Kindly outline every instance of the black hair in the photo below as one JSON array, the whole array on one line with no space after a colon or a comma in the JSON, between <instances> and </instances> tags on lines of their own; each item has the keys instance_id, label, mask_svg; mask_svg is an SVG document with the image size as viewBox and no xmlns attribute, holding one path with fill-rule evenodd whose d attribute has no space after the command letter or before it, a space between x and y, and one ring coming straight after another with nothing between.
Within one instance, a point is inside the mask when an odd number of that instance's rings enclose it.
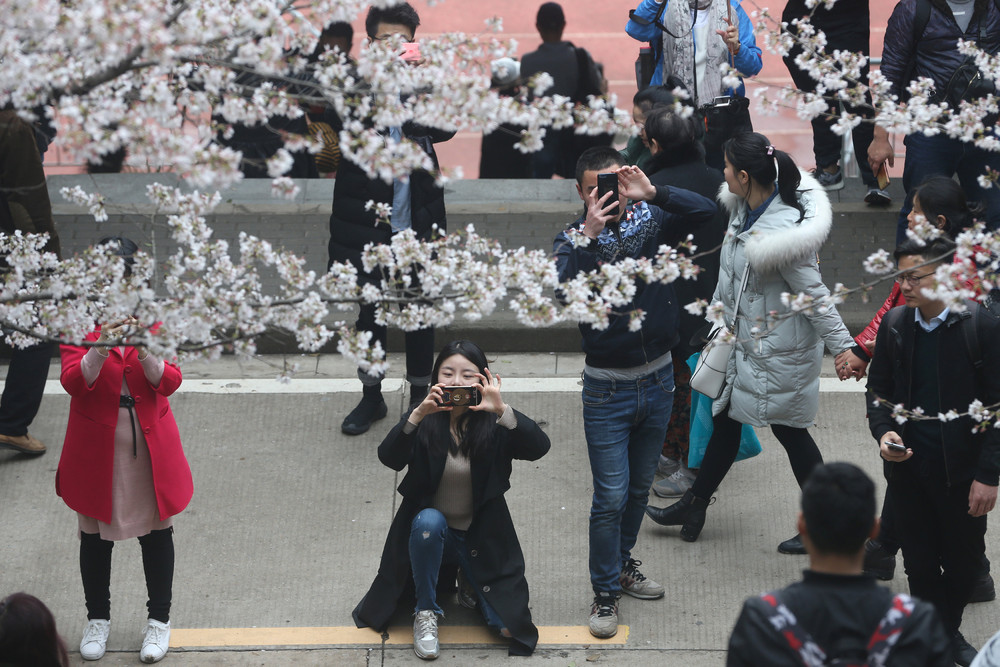
<instances>
[{"instance_id":1,"label":"black hair","mask_svg":"<svg viewBox=\"0 0 1000 667\"><path fill-rule=\"evenodd\" d=\"M645 130L647 139L651 141L655 139L660 149L656 155L657 161L661 166L667 166L704 160L704 145L697 137L696 123L693 117L685 118L675 113L669 108L653 108L646 117Z\"/></svg>"},{"instance_id":2,"label":"black hair","mask_svg":"<svg viewBox=\"0 0 1000 667\"><path fill-rule=\"evenodd\" d=\"M913 196L919 199L920 207L930 224L935 225L936 217L942 215L946 221L942 232L951 239L973 225L975 217L982 214L984 210L981 204L967 202L965 192L957 182L947 176L934 176L929 178L915 189Z\"/></svg>"},{"instance_id":3,"label":"black hair","mask_svg":"<svg viewBox=\"0 0 1000 667\"><path fill-rule=\"evenodd\" d=\"M671 91L672 89L662 85L660 86L651 86L637 92L633 97L633 105L640 108L644 113L648 112L652 109L663 106L669 106L673 105L676 99Z\"/></svg>"},{"instance_id":4,"label":"black hair","mask_svg":"<svg viewBox=\"0 0 1000 667\"><path fill-rule=\"evenodd\" d=\"M942 237L938 237L928 242L923 242L908 238L898 245L894 252L894 257L896 261L905 256L918 256L926 262L951 262L956 248L956 243Z\"/></svg>"},{"instance_id":5,"label":"black hair","mask_svg":"<svg viewBox=\"0 0 1000 667\"><path fill-rule=\"evenodd\" d=\"M124 277L127 278L131 277L133 268L135 261L134 255L139 249L136 243L127 237L119 236L108 236L99 240L97 246L110 246L111 254L119 256L124 259L125 266Z\"/></svg>"},{"instance_id":6,"label":"black hair","mask_svg":"<svg viewBox=\"0 0 1000 667\"><path fill-rule=\"evenodd\" d=\"M580 156L577 162L575 172L575 177L578 185L582 185L583 174L587 171L600 171L612 167L616 168L624 165L624 161L619 151L609 146L595 146L584 151Z\"/></svg>"},{"instance_id":7,"label":"black hair","mask_svg":"<svg viewBox=\"0 0 1000 667\"><path fill-rule=\"evenodd\" d=\"M0 661L6 667L67 667L69 663L65 642L58 633L54 616L44 603L36 597L20 591L0 600Z\"/></svg>"},{"instance_id":8,"label":"black hair","mask_svg":"<svg viewBox=\"0 0 1000 667\"><path fill-rule=\"evenodd\" d=\"M816 466L803 486L801 497L801 507L809 538L817 551L845 555L856 555L862 550L873 529L876 512L875 483L861 469L851 463L835 462Z\"/></svg>"},{"instance_id":9,"label":"black hair","mask_svg":"<svg viewBox=\"0 0 1000 667\"><path fill-rule=\"evenodd\" d=\"M324 28L321 34L321 38L335 38L342 37L353 41L354 31L352 26L349 22L339 21L337 22L332 22Z\"/></svg>"},{"instance_id":10,"label":"black hair","mask_svg":"<svg viewBox=\"0 0 1000 667\"><path fill-rule=\"evenodd\" d=\"M792 157L787 153L773 147L766 136L755 132L739 133L725 142L723 149L725 155L735 172L746 171L754 183L766 185L777 181L778 194L783 202L799 211L799 222L804 216L804 208L798 199L798 190L801 180L800 172Z\"/></svg>"},{"instance_id":11,"label":"black hair","mask_svg":"<svg viewBox=\"0 0 1000 667\"><path fill-rule=\"evenodd\" d=\"M449 412L440 412L428 415L421 421L418 436L420 443L431 451L440 454L447 452L455 454L460 453L471 460L479 457L492 447L496 426L496 416L490 412L466 410L459 418L456 428L459 441L457 445L451 435L451 416ZM439 354L434 364L431 375L432 383L437 383L441 365L447 359L455 355L460 355L473 363L482 375L488 367L488 362L485 354L479 346L468 340L456 340L446 345Z\"/></svg>"},{"instance_id":12,"label":"black hair","mask_svg":"<svg viewBox=\"0 0 1000 667\"><path fill-rule=\"evenodd\" d=\"M405 25L415 36L417 28L420 24L420 19L415 9L408 2L404 2L389 8L371 7L366 17L365 27L368 37L374 40L377 34L377 28L380 23Z\"/></svg>"}]
</instances>

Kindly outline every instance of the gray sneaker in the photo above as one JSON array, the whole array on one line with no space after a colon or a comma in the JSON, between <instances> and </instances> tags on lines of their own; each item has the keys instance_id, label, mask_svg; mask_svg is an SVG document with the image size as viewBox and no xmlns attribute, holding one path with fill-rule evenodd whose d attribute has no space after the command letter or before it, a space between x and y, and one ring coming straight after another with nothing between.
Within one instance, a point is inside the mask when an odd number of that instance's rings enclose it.
<instances>
[{"instance_id":1,"label":"gray sneaker","mask_svg":"<svg viewBox=\"0 0 1000 667\"><path fill-rule=\"evenodd\" d=\"M828 191L833 191L842 189L845 185L843 179L842 170L838 167L837 171L831 173L817 167L812 173L821 186Z\"/></svg>"},{"instance_id":2,"label":"gray sneaker","mask_svg":"<svg viewBox=\"0 0 1000 667\"><path fill-rule=\"evenodd\" d=\"M421 659L430 660L436 659L439 655L437 616L433 610L422 610L415 614L413 629L414 638L413 649L416 655Z\"/></svg>"},{"instance_id":3,"label":"gray sneaker","mask_svg":"<svg viewBox=\"0 0 1000 667\"><path fill-rule=\"evenodd\" d=\"M661 475L665 477L669 476L678 470L682 465L681 461L660 455L657 470L657 474Z\"/></svg>"},{"instance_id":4,"label":"gray sneaker","mask_svg":"<svg viewBox=\"0 0 1000 667\"><path fill-rule=\"evenodd\" d=\"M620 577L620 583L623 591L633 597L640 599L658 599L664 596L665 588L658 583L649 579L638 570L641 561L630 559L623 568Z\"/></svg>"},{"instance_id":5,"label":"gray sneaker","mask_svg":"<svg viewBox=\"0 0 1000 667\"><path fill-rule=\"evenodd\" d=\"M655 483L652 488L653 492L658 496L662 498L681 497L691 488L696 477L695 473L685 466L681 466L678 470L668 477Z\"/></svg>"},{"instance_id":6,"label":"gray sneaker","mask_svg":"<svg viewBox=\"0 0 1000 667\"><path fill-rule=\"evenodd\" d=\"M609 638L615 636L618 630L618 597L615 593L603 592L595 595L589 620L589 628L592 635L598 638Z\"/></svg>"}]
</instances>

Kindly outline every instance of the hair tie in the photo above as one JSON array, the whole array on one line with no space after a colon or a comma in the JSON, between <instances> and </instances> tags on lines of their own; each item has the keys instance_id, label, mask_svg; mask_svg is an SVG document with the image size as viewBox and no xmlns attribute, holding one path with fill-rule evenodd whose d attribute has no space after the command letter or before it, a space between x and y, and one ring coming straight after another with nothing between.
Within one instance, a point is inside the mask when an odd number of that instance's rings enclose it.
<instances>
[{"instance_id":1,"label":"hair tie","mask_svg":"<svg viewBox=\"0 0 1000 667\"><path fill-rule=\"evenodd\" d=\"M769 156L773 156L774 150L774 149L773 145L767 145L766 148L766 154Z\"/></svg>"}]
</instances>

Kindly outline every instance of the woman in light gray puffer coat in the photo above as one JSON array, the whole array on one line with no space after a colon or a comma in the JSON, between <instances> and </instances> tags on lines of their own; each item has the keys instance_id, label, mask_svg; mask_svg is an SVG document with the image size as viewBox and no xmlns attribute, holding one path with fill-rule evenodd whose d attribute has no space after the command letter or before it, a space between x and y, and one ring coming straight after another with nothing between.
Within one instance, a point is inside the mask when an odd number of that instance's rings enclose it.
<instances>
[{"instance_id":1,"label":"woman in light gray puffer coat","mask_svg":"<svg viewBox=\"0 0 1000 667\"><path fill-rule=\"evenodd\" d=\"M748 133L732 138L725 146L726 182L720 189L719 201L729 212L730 222L721 252L720 276L713 300L722 303L726 323L736 323L737 342L727 370L726 387L713 406L713 429L697 479L681 500L668 508L647 507L647 514L660 525L682 525L681 535L687 542L696 540L704 523L707 504L734 461L738 451L742 425L769 426L787 453L797 482L802 486L814 466L822 463L822 455L806 429L813 424L818 408L819 382L824 344L835 355L853 346L853 340L835 308L791 314L792 308L782 302L781 294L805 295L814 301L830 295L819 273L817 254L832 226L832 210L826 192L811 176L799 170L789 155L776 149L760 133ZM781 553L806 553L797 534L777 547ZM735 301L746 271L748 280L737 305Z\"/></svg>"}]
</instances>

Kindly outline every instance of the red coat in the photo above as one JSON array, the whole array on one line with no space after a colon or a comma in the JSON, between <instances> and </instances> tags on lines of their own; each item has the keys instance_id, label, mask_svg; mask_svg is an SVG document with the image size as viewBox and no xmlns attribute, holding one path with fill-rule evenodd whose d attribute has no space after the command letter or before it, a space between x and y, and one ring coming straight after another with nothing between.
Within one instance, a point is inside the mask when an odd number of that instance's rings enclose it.
<instances>
[{"instance_id":1,"label":"red coat","mask_svg":"<svg viewBox=\"0 0 1000 667\"><path fill-rule=\"evenodd\" d=\"M177 426L167 398L181 383L181 372L176 365L166 363L160 385L154 388L146 379L135 348L126 348L124 355L116 348L112 348L93 386L88 387L82 375L81 360L88 348L63 345L61 349L62 366L61 383L72 398L66 436L56 476L56 491L71 509L107 523L111 520L114 437L119 415L119 400L123 375L134 399L138 428L142 428L150 454L158 511L161 520L179 513L188 505L193 493L193 484L190 468L183 451ZM93 332L86 340L96 340L99 333Z\"/></svg>"}]
</instances>

